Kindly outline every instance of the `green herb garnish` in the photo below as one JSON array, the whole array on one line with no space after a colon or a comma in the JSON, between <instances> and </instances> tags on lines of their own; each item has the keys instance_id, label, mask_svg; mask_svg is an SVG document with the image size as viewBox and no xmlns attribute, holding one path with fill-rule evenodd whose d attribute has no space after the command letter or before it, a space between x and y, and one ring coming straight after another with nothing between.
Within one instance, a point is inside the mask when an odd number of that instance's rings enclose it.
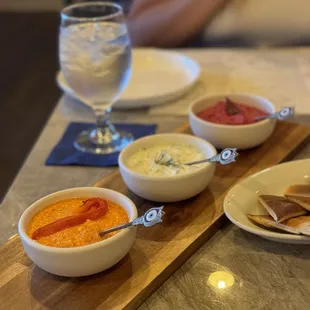
<instances>
[{"instance_id":1,"label":"green herb garnish","mask_svg":"<svg viewBox=\"0 0 310 310\"><path fill-rule=\"evenodd\" d=\"M161 165L169 167L178 167L180 166L169 154L164 151L165 152L160 153L155 159L155 163L159 165Z\"/></svg>"}]
</instances>

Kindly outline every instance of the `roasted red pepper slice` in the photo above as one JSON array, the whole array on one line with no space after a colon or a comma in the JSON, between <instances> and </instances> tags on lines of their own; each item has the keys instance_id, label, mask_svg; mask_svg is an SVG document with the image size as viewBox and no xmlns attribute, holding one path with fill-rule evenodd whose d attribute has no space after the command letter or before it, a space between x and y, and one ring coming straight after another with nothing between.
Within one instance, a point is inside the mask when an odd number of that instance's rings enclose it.
<instances>
[{"instance_id":1,"label":"roasted red pepper slice","mask_svg":"<svg viewBox=\"0 0 310 310\"><path fill-rule=\"evenodd\" d=\"M83 223L87 220L95 220L105 215L108 210L108 205L105 199L99 198L92 198L85 201L79 210L79 214L66 217L56 220L56 221L39 228L32 234L32 239L36 240L41 237L45 237L65 229L71 227L79 225Z\"/></svg>"}]
</instances>

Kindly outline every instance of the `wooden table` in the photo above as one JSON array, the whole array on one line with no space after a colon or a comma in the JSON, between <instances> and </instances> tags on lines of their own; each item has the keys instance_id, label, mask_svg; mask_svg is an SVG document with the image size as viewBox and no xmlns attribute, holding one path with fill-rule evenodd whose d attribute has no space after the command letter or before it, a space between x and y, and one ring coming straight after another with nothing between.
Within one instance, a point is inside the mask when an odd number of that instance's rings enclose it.
<instances>
[{"instance_id":1,"label":"wooden table","mask_svg":"<svg viewBox=\"0 0 310 310\"><path fill-rule=\"evenodd\" d=\"M309 246L279 244L265 240L245 232L230 224L220 231L211 239L139 308L142 309L291 309L307 309L310 301L310 250ZM310 50L266 51L241 51L191 50L183 51L199 61L206 72L203 76L206 93L234 91L258 92L272 98L279 105L297 102L297 106L304 111L308 110L307 101L310 94L309 79ZM91 185L113 170L93 167L50 167L44 166L45 159L62 134L69 121L73 119L89 120L89 112L70 100L61 100L14 182L0 208L0 241L3 243L15 233L18 217L27 206L35 200L49 193L69 187ZM182 124L187 118L183 116L160 116L143 111L128 113L118 113L114 118L118 121L149 123L159 123L159 132L168 132ZM216 276L216 272L223 272L234 284L229 288L212 287L212 277ZM296 157L301 158L310 158L310 146L309 145Z\"/></svg>"}]
</instances>

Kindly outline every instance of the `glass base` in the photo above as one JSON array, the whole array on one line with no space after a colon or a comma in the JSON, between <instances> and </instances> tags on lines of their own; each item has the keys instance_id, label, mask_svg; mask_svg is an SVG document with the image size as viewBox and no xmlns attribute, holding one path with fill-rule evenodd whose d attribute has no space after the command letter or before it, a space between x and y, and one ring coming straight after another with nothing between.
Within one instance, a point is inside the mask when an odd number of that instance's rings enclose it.
<instances>
[{"instance_id":1,"label":"glass base","mask_svg":"<svg viewBox=\"0 0 310 310\"><path fill-rule=\"evenodd\" d=\"M95 143L91 137L92 131L93 133L93 128L91 128L82 132L81 132L75 141L74 146L77 150L93 154L109 154L119 152L123 149L129 144L135 140L132 134L127 132L121 131L117 132L117 135L114 135L114 138L104 143Z\"/></svg>"}]
</instances>

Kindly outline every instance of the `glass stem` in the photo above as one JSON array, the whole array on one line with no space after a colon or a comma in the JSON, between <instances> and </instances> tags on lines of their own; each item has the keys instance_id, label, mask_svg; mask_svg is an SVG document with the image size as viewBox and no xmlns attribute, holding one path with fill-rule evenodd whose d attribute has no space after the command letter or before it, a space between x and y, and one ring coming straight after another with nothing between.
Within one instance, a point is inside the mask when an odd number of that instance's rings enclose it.
<instances>
[{"instance_id":1,"label":"glass stem","mask_svg":"<svg viewBox=\"0 0 310 310\"><path fill-rule=\"evenodd\" d=\"M96 120L96 128L90 132L90 140L95 144L99 145L110 144L115 140L119 138L119 134L111 123L110 121L110 117L111 107L104 109L97 109L93 112L95 112Z\"/></svg>"}]
</instances>

